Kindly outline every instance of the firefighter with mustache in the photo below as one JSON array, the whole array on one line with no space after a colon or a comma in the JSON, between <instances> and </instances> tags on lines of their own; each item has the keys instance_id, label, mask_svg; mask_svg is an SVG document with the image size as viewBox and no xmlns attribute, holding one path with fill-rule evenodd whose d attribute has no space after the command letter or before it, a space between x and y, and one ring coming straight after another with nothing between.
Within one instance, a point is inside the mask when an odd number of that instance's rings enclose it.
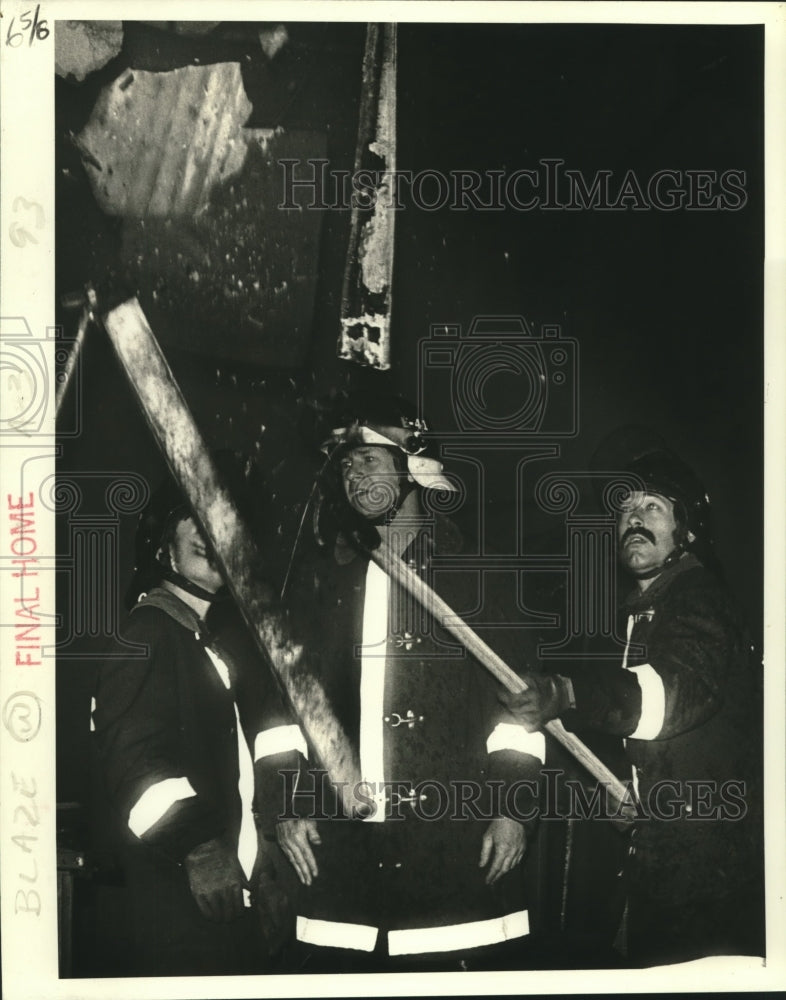
<instances>
[{"instance_id":1,"label":"firefighter with mustache","mask_svg":"<svg viewBox=\"0 0 786 1000\"><path fill-rule=\"evenodd\" d=\"M761 740L760 668L733 600L716 573L709 529L709 499L694 472L666 448L657 448L631 458L626 470L637 484L622 500L617 515L618 558L635 585L621 608L627 642L621 663L580 663L554 674L525 675L529 690L502 698L530 731L557 717L576 733L603 733L624 739L638 815L632 834L624 876L627 880L627 955L632 965L645 966L721 954L763 955L763 914L760 812Z\"/></svg>"}]
</instances>

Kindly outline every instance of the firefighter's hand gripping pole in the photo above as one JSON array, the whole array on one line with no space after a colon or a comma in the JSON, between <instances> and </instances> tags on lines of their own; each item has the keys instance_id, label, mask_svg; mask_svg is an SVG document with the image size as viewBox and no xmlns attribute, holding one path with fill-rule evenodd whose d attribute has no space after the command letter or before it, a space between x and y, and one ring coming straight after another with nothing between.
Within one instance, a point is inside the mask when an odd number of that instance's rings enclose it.
<instances>
[{"instance_id":1,"label":"firefighter's hand gripping pole","mask_svg":"<svg viewBox=\"0 0 786 1000\"><path fill-rule=\"evenodd\" d=\"M289 636L286 620L265 586L255 576L250 568L258 564L258 549L219 477L209 453L164 356L136 298L109 311L103 322L154 436L215 553L222 573L263 657L270 663L327 775L340 789L347 815L355 815L354 792L360 779L358 762L349 740L334 716L321 684L308 669L305 651Z\"/></svg>"},{"instance_id":2,"label":"firefighter's hand gripping pole","mask_svg":"<svg viewBox=\"0 0 786 1000\"><path fill-rule=\"evenodd\" d=\"M376 548L366 550L375 563L404 588L448 631L509 691L517 693L527 689L526 684L451 608L424 580L390 549L384 541ZM559 720L551 720L543 728L572 754L608 792L618 805L620 818L631 819L635 814L629 790L584 743L573 734L567 731Z\"/></svg>"}]
</instances>

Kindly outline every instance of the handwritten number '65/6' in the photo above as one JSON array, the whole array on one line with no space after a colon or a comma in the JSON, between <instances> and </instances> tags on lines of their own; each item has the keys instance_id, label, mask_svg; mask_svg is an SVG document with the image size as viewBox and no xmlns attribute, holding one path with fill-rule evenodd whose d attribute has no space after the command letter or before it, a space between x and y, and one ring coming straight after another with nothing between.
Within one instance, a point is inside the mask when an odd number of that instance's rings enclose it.
<instances>
[{"instance_id":1,"label":"handwritten number '65/6'","mask_svg":"<svg viewBox=\"0 0 786 1000\"><path fill-rule=\"evenodd\" d=\"M50 34L46 20L39 20L40 4L36 8L34 14L31 10L24 12L19 18L21 29L13 30L16 18L12 18L8 28L5 42L6 46L17 47L23 43L25 31L29 33L28 45L32 46L34 40L44 41Z\"/></svg>"}]
</instances>

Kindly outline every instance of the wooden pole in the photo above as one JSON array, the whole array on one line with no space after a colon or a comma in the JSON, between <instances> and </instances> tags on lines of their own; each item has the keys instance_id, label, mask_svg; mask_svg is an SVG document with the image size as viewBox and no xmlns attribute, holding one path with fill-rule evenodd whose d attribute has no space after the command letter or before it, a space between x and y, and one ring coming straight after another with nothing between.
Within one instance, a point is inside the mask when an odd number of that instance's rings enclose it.
<instances>
[{"instance_id":1,"label":"wooden pole","mask_svg":"<svg viewBox=\"0 0 786 1000\"><path fill-rule=\"evenodd\" d=\"M77 336L68 355L66 363L57 383L56 390L56 407L55 412L56 420L59 415L83 347L90 320L90 308L86 305L83 309L80 317Z\"/></svg>"},{"instance_id":2,"label":"wooden pole","mask_svg":"<svg viewBox=\"0 0 786 1000\"><path fill-rule=\"evenodd\" d=\"M402 586L448 631L510 692L519 693L527 689L527 685L476 632L469 627L437 593L383 542L378 548L367 551L373 561ZM629 790L579 738L566 730L560 721L555 719L547 723L543 728L573 755L608 791L618 804L622 818L634 815Z\"/></svg>"},{"instance_id":3,"label":"wooden pole","mask_svg":"<svg viewBox=\"0 0 786 1000\"><path fill-rule=\"evenodd\" d=\"M303 647L295 643L289 634L285 619L269 589L252 573L252 567L259 564L259 551L222 481L165 358L136 298L120 305L107 314L103 321L144 415L174 477L187 498L202 529L212 545L223 576L261 652L276 674L324 769L341 791L348 816L354 815L354 792L361 777L358 759L347 736L335 717L320 682L308 668Z\"/></svg>"}]
</instances>

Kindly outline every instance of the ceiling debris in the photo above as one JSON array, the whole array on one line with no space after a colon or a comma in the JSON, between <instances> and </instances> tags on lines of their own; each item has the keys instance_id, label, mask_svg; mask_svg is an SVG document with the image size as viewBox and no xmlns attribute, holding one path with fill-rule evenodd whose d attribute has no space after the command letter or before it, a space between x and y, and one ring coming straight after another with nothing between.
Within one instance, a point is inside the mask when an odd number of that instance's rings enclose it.
<instances>
[{"instance_id":1,"label":"ceiling debris","mask_svg":"<svg viewBox=\"0 0 786 1000\"><path fill-rule=\"evenodd\" d=\"M188 66L161 73L130 69L102 90L88 122L77 139L92 158L85 166L97 202L106 214L130 218L192 216L207 208L213 188L230 180L242 170L249 142L242 129L252 109L245 92L238 62L200 66Z\"/></svg>"},{"instance_id":2,"label":"ceiling debris","mask_svg":"<svg viewBox=\"0 0 786 1000\"><path fill-rule=\"evenodd\" d=\"M279 24L272 28L268 28L260 29L258 38L263 51L266 57L272 60L289 39L289 34L285 25Z\"/></svg>"},{"instance_id":3,"label":"ceiling debris","mask_svg":"<svg viewBox=\"0 0 786 1000\"><path fill-rule=\"evenodd\" d=\"M73 77L81 83L88 74L103 67L122 50L123 38L123 26L121 21L85 21L57 20L55 27L55 72L63 78Z\"/></svg>"}]
</instances>

